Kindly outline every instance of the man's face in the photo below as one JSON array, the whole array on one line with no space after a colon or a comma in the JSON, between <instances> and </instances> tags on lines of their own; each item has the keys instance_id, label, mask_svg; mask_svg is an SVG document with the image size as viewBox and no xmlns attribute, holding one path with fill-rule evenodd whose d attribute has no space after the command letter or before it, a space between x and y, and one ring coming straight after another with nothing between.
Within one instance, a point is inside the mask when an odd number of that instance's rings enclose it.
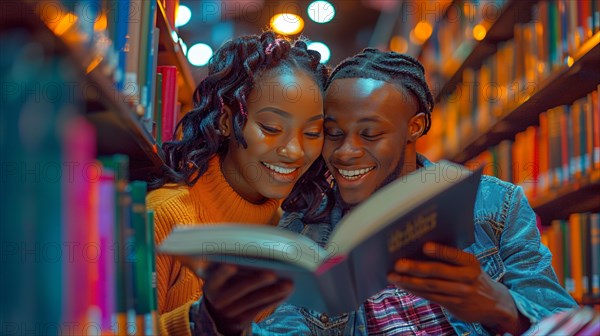
<instances>
[{"instance_id":1,"label":"man's face","mask_svg":"<svg viewBox=\"0 0 600 336\"><path fill-rule=\"evenodd\" d=\"M405 172L405 153L408 140L409 124L416 113L418 108L415 99L392 85L379 80L360 78L336 79L328 90L325 99L325 120L324 124L325 140L322 154L337 183L340 194L345 203L355 205L365 200L381 187Z\"/></svg>"}]
</instances>

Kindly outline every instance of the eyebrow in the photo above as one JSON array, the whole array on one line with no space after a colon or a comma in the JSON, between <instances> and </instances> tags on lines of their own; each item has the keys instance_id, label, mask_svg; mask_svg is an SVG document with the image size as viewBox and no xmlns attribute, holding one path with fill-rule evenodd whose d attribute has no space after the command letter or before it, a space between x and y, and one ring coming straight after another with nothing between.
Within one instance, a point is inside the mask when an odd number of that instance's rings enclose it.
<instances>
[{"instance_id":1,"label":"eyebrow","mask_svg":"<svg viewBox=\"0 0 600 336\"><path fill-rule=\"evenodd\" d=\"M292 114L288 112L275 107L265 107L257 111L257 113L266 112L271 112L279 115L285 118L292 118ZM322 114L317 114L308 119L308 122L319 120L324 118Z\"/></svg>"},{"instance_id":2,"label":"eyebrow","mask_svg":"<svg viewBox=\"0 0 600 336\"><path fill-rule=\"evenodd\" d=\"M281 116L286 118L290 118L292 117L291 113L288 112L275 107L265 107L257 111L257 113L266 112L270 112L275 113Z\"/></svg>"},{"instance_id":3,"label":"eyebrow","mask_svg":"<svg viewBox=\"0 0 600 336\"><path fill-rule=\"evenodd\" d=\"M377 117L365 117L360 119L355 123L377 122L381 122L381 119ZM334 122L336 121L335 118L334 118L330 116L325 116L324 120L326 121L330 121Z\"/></svg>"}]
</instances>

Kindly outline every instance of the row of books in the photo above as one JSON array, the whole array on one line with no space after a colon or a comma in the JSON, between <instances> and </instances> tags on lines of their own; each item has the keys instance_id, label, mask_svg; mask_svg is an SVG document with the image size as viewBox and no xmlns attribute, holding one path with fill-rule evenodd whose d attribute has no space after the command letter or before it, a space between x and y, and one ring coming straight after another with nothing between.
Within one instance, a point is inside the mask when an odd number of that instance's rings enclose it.
<instances>
[{"instance_id":1,"label":"row of books","mask_svg":"<svg viewBox=\"0 0 600 336\"><path fill-rule=\"evenodd\" d=\"M94 126L82 117L74 117L65 127L63 134L63 162L71 164L72 168L62 180L63 210L62 244L73 246L73 252L63 270L63 283L65 284L63 322L76 323L75 330L83 333L93 328L107 334L151 335L156 334L156 294L154 252L153 213L146 211L145 201L147 188L146 181L128 181L129 161L127 156L119 154L96 158L96 136Z\"/></svg>"},{"instance_id":2,"label":"row of books","mask_svg":"<svg viewBox=\"0 0 600 336\"><path fill-rule=\"evenodd\" d=\"M156 334L156 297L154 261L153 215L145 209L146 182L128 180L128 156L118 155L97 158L97 129L81 114L86 105L80 97L68 93L70 88L81 79L73 69L72 61L52 51L52 41L38 39L35 33L24 29L16 28L0 32L0 43L5 49L0 55L1 86L14 85L27 89L5 92L2 106L11 112L0 114L0 150L3 197L0 203L0 254L3 270L0 278L2 334L130 334ZM49 86L56 92L52 99L42 94Z\"/></svg>"},{"instance_id":3,"label":"row of books","mask_svg":"<svg viewBox=\"0 0 600 336\"><path fill-rule=\"evenodd\" d=\"M459 0L451 2L445 10L447 17L436 17L434 21L435 25L431 36L423 52L422 61L429 73L442 74L442 77L447 78L451 76L458 63L462 62L466 49L472 47L475 42L472 32L474 27L479 24L489 28L498 17L507 4L508 0L494 0L472 1ZM422 2L423 19L430 19L427 15L441 4Z\"/></svg>"},{"instance_id":4,"label":"row of books","mask_svg":"<svg viewBox=\"0 0 600 336\"><path fill-rule=\"evenodd\" d=\"M484 60L479 68L466 68L462 73L462 80L452 92L442 93L443 99L436 106L435 114L440 115L440 119L445 120L446 127L433 131L433 136L445 145L441 152L451 154L456 153L470 141L474 135L487 131L494 122L531 97L541 86L548 77L563 66L572 64L573 58L583 43L598 33L599 27L596 19L592 19L591 13L598 12L596 1L542 1L532 7L532 22L514 25L513 39L498 43L496 52ZM430 83L435 92L442 90L433 78ZM559 14L562 20L553 19Z\"/></svg>"},{"instance_id":5,"label":"row of books","mask_svg":"<svg viewBox=\"0 0 600 336\"><path fill-rule=\"evenodd\" d=\"M553 189L557 189L588 177L597 175L600 170L600 103L598 99L600 88L599 84L598 89L577 100L570 105L561 105L539 114L539 124L530 126L524 131L517 134L514 139L505 139L495 146L481 153L470 161L469 165L478 166L483 164L485 173L522 186L527 196L531 199L544 194Z\"/></svg>"},{"instance_id":6,"label":"row of books","mask_svg":"<svg viewBox=\"0 0 600 336\"><path fill-rule=\"evenodd\" d=\"M566 63L568 57L577 51L582 44L600 30L600 4L595 0L556 0L554 1L540 1L531 6L532 22L515 26L514 40L499 44L498 53L513 54L514 67L508 71L516 71L519 79L527 73L527 79L544 78L552 71ZM423 61L427 69L432 69L431 74L440 74L446 79L453 75L457 67L455 63L464 61L465 53L472 49L476 42L475 26L479 26L483 36L502 15L522 16L517 10L511 11L509 1L491 1L458 1L450 5L447 16L435 29L429 43L423 53ZM528 68L526 63L536 62L530 58L535 58L545 65ZM502 62L503 66L513 64Z\"/></svg>"},{"instance_id":7,"label":"row of books","mask_svg":"<svg viewBox=\"0 0 600 336\"><path fill-rule=\"evenodd\" d=\"M566 219L554 219L549 226L542 227L541 234L542 242L552 251L552 265L560 282L571 295L579 302L588 299L600 300L600 213L573 213Z\"/></svg>"},{"instance_id":8,"label":"row of books","mask_svg":"<svg viewBox=\"0 0 600 336\"><path fill-rule=\"evenodd\" d=\"M32 5L39 16L53 32L75 48L83 50L91 60L87 70L101 66L103 73L109 74L114 83L115 89L119 91L121 99L128 103L133 113L137 114L143 127L157 139L165 141L172 139L174 125L172 120L177 120L179 112L177 93L177 71L165 70L158 66L160 33L156 23L158 1L128 0L78 0L76 1L41 1ZM159 0L165 9L168 20L174 20L178 1L174 0ZM162 73L163 79L162 88L157 77L157 73Z\"/></svg>"}]
</instances>

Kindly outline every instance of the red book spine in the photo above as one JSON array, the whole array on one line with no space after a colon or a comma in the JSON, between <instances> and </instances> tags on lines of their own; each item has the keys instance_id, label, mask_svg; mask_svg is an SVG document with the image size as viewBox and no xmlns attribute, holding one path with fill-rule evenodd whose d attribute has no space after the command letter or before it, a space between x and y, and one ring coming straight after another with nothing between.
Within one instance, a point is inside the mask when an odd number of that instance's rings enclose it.
<instances>
[{"instance_id":1,"label":"red book spine","mask_svg":"<svg viewBox=\"0 0 600 336\"><path fill-rule=\"evenodd\" d=\"M175 121L177 118L177 68L174 66L158 66L157 71L162 74L162 100L163 104L162 115L162 141L164 142L174 140Z\"/></svg>"}]
</instances>

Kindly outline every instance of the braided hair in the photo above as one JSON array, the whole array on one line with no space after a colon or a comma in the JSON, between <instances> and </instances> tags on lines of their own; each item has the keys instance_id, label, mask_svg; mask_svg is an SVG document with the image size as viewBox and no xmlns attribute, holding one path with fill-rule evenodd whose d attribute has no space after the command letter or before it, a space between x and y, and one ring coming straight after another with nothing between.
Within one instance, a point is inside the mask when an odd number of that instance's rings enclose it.
<instances>
[{"instance_id":1,"label":"braided hair","mask_svg":"<svg viewBox=\"0 0 600 336\"><path fill-rule=\"evenodd\" d=\"M418 113L425 113L425 126L422 135L427 133L431 125L431 114L434 104L434 99L425 79L424 68L420 62L410 56L393 52L386 52L373 48L366 48L360 53L341 62L332 72L326 84L326 90L333 89L332 84L336 79L353 78L368 78L382 81L393 85L402 91L413 95L418 103ZM333 185L333 178L327 167L313 165L310 169L319 169L319 171L309 171L305 174L312 176L311 186L318 189L309 192L305 191L311 197L315 195L320 197L301 200L288 198L283 202L282 207L284 211L304 211L304 223L317 223L329 220L329 214L336 201ZM327 200L324 209L322 204L323 194ZM298 184L294 188L302 188Z\"/></svg>"},{"instance_id":2,"label":"braided hair","mask_svg":"<svg viewBox=\"0 0 600 336\"><path fill-rule=\"evenodd\" d=\"M431 114L434 104L434 100L431 92L426 82L424 74L424 68L421 63L411 56L392 52L384 52L374 48L366 48L360 53L341 62L333 71L326 85L326 91L330 87L334 80L346 78L369 78L382 81L393 85L412 94L417 100L419 107L417 113L424 113L426 118L426 123L422 135L426 134L430 128L431 124Z\"/></svg>"},{"instance_id":3,"label":"braided hair","mask_svg":"<svg viewBox=\"0 0 600 336\"><path fill-rule=\"evenodd\" d=\"M215 53L209 63L207 77L202 80L193 93L194 108L184 115L176 127L176 131L181 128L182 139L166 142L162 146L165 153L166 163L163 176L152 183L152 188L157 188L169 182L186 184L192 187L208 168L208 163L215 154L223 155L227 153L229 140L218 131L219 118L225 105L231 108L233 115L233 134L238 142L247 147L242 131L247 119L246 100L262 74L273 69L299 69L310 75L323 91L330 70L320 62L321 55L316 51L307 49L307 44L301 39L292 44L289 40L277 37L273 31L267 31L259 35L243 36L224 43Z\"/></svg>"}]
</instances>

